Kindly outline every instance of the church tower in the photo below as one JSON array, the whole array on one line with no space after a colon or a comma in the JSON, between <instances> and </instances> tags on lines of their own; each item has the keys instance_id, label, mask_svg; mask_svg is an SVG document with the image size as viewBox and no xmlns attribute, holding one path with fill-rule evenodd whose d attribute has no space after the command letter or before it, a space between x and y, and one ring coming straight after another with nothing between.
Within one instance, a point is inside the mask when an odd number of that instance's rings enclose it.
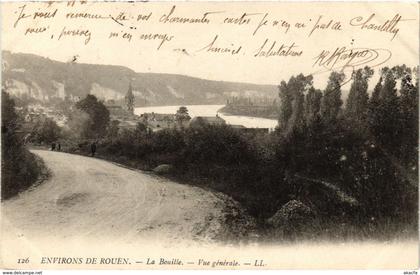
<instances>
[{"instance_id":1,"label":"church tower","mask_svg":"<svg viewBox=\"0 0 420 275\"><path fill-rule=\"evenodd\" d=\"M133 96L131 81L130 81L128 90L126 95L125 96L125 101L127 110L130 114L134 114L134 94Z\"/></svg>"}]
</instances>

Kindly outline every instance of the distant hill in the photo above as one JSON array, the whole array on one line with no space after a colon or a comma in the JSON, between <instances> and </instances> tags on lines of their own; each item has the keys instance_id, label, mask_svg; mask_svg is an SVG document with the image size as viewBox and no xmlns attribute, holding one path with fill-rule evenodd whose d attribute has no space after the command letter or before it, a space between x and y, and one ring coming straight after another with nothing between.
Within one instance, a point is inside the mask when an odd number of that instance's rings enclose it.
<instances>
[{"instance_id":1,"label":"distant hill","mask_svg":"<svg viewBox=\"0 0 420 275\"><path fill-rule=\"evenodd\" d=\"M46 101L55 97L63 98L67 96L74 99L84 96L89 93L94 94L100 98L106 100L110 99L119 100L124 97L131 79L137 106L148 105L206 104L224 104L227 98L233 96L277 97L277 87L273 85L261 85L207 80L181 75L153 73L138 73L126 67L120 66L70 63L60 62L32 54L12 53L8 51L2 51L2 84L8 88L9 93L19 97L27 96Z\"/></svg>"}]
</instances>

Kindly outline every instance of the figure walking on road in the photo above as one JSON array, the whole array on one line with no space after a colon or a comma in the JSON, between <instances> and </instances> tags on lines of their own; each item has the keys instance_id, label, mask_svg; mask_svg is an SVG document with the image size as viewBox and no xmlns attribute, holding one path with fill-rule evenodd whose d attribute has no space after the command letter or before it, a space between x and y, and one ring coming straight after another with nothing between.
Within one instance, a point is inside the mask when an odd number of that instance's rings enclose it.
<instances>
[{"instance_id":1,"label":"figure walking on road","mask_svg":"<svg viewBox=\"0 0 420 275\"><path fill-rule=\"evenodd\" d=\"M94 157L96 150L96 142L93 142L91 145L91 156Z\"/></svg>"}]
</instances>

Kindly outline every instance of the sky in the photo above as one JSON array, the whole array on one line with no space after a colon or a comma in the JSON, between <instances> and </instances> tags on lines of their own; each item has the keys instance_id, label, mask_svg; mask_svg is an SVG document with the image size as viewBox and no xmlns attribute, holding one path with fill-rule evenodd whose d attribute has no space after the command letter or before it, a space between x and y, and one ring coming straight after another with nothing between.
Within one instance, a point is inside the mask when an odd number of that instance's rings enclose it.
<instances>
[{"instance_id":1,"label":"sky","mask_svg":"<svg viewBox=\"0 0 420 275\"><path fill-rule=\"evenodd\" d=\"M332 52L338 48L358 50L369 49L369 54L378 54L378 58L366 64L371 66L390 58L378 67L405 64L409 66L418 65L419 13L417 3L319 3L312 2L300 3L244 3L178 3L170 17L195 18L201 19L206 12L211 12L208 16L210 23L186 24L161 22L162 16L170 13L173 3L89 3L82 5L78 3L70 7L63 3L29 3L22 9L23 4L18 2L1 3L2 18L1 46L3 50L36 54L55 60L66 62L76 56L79 63L107 64L127 66L137 72L170 73L187 75L207 79L277 85L291 76L301 73L314 75L314 83L317 88L324 88L330 71L320 66L314 65L317 56L324 51ZM359 26L351 26L349 22L356 22L359 16L361 21L365 21L373 14L373 18L368 22L379 26L397 16L402 17L395 27L398 31L394 38L392 33L363 29ZM286 48L294 44L297 52L302 51L301 57L286 56L254 57L266 40L265 51L275 42L275 50L282 45ZM96 20L66 18L66 14L73 12L101 15L109 18ZM158 51L159 40L146 40L141 38L143 34L166 34L170 41L165 41ZM213 47L236 49L241 48L238 54L210 52L206 49L217 36ZM223 23L226 18L240 18L245 12L250 23L240 25ZM35 12L53 12L58 9L54 17L33 19ZM76 30L80 32L89 31L90 37L82 34L73 36L60 34ZM324 23L325 29L317 28L309 35L317 20L320 26ZM254 33L255 29L264 19L268 22ZM118 16L122 11L129 20L119 20ZM295 26L297 22L303 23L307 26L298 30ZM339 22L342 30L333 30L332 25ZM152 12L148 20L137 20L139 15L145 17ZM288 22L290 26L287 32L281 22ZM18 16L23 14L29 17L17 21ZM111 32L118 33L118 37L109 38ZM131 40L122 37L124 33L131 35ZM45 26L46 30L40 33L34 33ZM370 82L375 85L378 74ZM276 26L272 26L273 21L280 22Z\"/></svg>"}]
</instances>

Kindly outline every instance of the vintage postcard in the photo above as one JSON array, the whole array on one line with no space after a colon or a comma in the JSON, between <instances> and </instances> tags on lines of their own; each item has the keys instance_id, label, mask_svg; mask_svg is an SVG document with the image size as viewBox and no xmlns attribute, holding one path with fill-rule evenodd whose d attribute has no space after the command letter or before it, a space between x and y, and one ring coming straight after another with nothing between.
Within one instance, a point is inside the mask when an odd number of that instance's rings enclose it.
<instances>
[{"instance_id":1,"label":"vintage postcard","mask_svg":"<svg viewBox=\"0 0 420 275\"><path fill-rule=\"evenodd\" d=\"M4 269L253 269L390 269L417 270L419 262L418 229L418 178L419 6L417 2L128 2L54 1L34 2L12 1L1 3L1 241L0 266Z\"/></svg>"}]
</instances>

